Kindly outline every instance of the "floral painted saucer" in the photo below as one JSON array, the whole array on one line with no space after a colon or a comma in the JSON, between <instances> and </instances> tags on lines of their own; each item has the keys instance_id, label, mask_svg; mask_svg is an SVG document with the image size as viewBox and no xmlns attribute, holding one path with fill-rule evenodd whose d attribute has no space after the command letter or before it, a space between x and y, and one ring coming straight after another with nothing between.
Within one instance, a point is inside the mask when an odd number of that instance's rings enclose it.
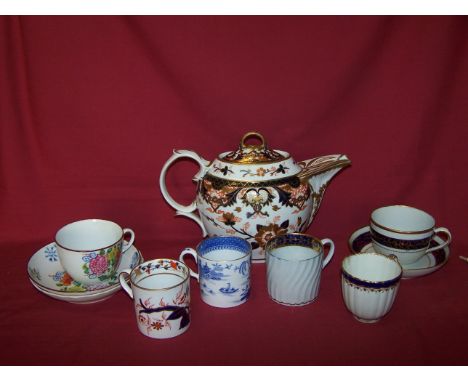
<instances>
[{"instance_id":1,"label":"floral painted saucer","mask_svg":"<svg viewBox=\"0 0 468 382\"><path fill-rule=\"evenodd\" d=\"M402 265L403 271L403 278L408 279L423 276L434 272L444 266L448 260L450 253L449 248L447 245L445 248L437 250L438 251L429 252L416 262L409 264ZM353 253L366 252L374 252L369 226L365 226L354 232L349 238L348 243L350 249ZM442 239L436 236L435 235L429 247L433 247L443 243Z\"/></svg>"},{"instance_id":2,"label":"floral painted saucer","mask_svg":"<svg viewBox=\"0 0 468 382\"><path fill-rule=\"evenodd\" d=\"M111 283L89 286L85 286L73 280L63 268L60 262L57 252L55 243L50 243L39 250L32 256L28 263L28 272L30 281L36 289L50 297L64 301L79 303L88 303L100 301L111 296L121 288L118 279L118 275L121 270L128 268L132 268L141 263L143 259L139 250L132 246L122 254L120 264L117 270L115 279Z\"/></svg>"}]
</instances>

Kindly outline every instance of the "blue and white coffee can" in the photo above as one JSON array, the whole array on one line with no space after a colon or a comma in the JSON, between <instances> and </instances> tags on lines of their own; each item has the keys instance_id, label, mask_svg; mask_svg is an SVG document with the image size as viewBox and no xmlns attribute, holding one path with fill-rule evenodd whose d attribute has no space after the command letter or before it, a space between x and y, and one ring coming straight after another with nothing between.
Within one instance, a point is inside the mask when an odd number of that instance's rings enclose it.
<instances>
[{"instance_id":1,"label":"blue and white coffee can","mask_svg":"<svg viewBox=\"0 0 468 382\"><path fill-rule=\"evenodd\" d=\"M184 249L180 255L179 259L183 262L186 255L190 255L194 258L198 265L198 274L191 270L190 275L199 281L202 300L209 305L216 307L226 308L233 307L243 304L248 300L250 293L250 277L252 249L250 244L245 240L241 238L228 236L217 236L204 239L195 249L189 248Z\"/></svg>"}]
</instances>

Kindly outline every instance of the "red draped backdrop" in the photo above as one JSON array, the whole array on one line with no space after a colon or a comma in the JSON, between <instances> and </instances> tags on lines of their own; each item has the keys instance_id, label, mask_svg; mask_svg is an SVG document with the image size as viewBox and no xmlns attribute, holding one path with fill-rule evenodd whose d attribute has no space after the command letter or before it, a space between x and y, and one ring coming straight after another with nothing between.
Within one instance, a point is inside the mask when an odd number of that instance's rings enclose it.
<instances>
[{"instance_id":1,"label":"red draped backdrop","mask_svg":"<svg viewBox=\"0 0 468 382\"><path fill-rule=\"evenodd\" d=\"M0 236L2 271L0 322L1 364L70 364L349 365L466 364L468 336L468 265L457 257L468 254L467 226L468 208L468 19L464 17L109 17L32 17L0 17ZM307 232L320 238L329 237L337 243L335 257L324 271L318 300L309 306L293 308L279 305L268 299L264 264L253 265L251 299L244 305L231 309L213 309L201 301L197 283L192 279L192 323L188 332L172 340L149 340L137 331L131 299L122 291L98 304L76 305L51 299L35 290L28 280L27 262L35 251L54 240L55 231L67 222L93 217L113 220L136 231L136 246L147 260L160 257L177 258L182 248L197 245L202 235L195 223L175 215L162 196L157 182L162 167L174 149L191 149L208 160L235 148L245 131L261 131L271 148L289 151L297 161L335 153L346 153L353 163L331 182L317 217ZM429 276L403 281L391 313L377 324L362 324L353 319L342 302L339 273L341 261L349 252L347 241L352 232L368 223L371 210L389 204L405 204L424 209L435 217L437 224L452 231L451 257L446 266ZM167 180L170 191L180 203L187 204L195 197L195 186L191 180L198 167L192 161L181 161L170 170Z\"/></svg>"}]
</instances>

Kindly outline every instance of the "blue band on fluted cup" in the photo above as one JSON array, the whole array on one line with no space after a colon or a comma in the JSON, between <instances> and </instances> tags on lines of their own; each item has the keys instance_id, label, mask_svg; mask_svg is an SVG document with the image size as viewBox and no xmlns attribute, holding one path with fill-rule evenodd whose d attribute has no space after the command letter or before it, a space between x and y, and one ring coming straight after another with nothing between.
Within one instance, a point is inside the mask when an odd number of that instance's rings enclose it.
<instances>
[{"instance_id":1,"label":"blue band on fluted cup","mask_svg":"<svg viewBox=\"0 0 468 382\"><path fill-rule=\"evenodd\" d=\"M342 276L348 281L358 286L367 288L372 289L383 289L391 287L397 284L400 280L402 276L401 272L400 275L393 279L386 281L377 282L373 282L356 278L348 274L346 271L342 270Z\"/></svg>"},{"instance_id":2,"label":"blue band on fluted cup","mask_svg":"<svg viewBox=\"0 0 468 382\"><path fill-rule=\"evenodd\" d=\"M403 274L403 270L395 255L386 255L375 253L360 252L360 253L353 254L345 258L342 263L341 272L343 278L350 283L359 287L377 290L390 288L396 286L399 282ZM360 277L353 276L345 270L345 262L349 261L353 258L359 259L360 256L373 256L371 257L378 256L384 258L394 263L398 267L399 271L397 275L393 278L381 281L372 281L364 279L360 275Z\"/></svg>"}]
</instances>

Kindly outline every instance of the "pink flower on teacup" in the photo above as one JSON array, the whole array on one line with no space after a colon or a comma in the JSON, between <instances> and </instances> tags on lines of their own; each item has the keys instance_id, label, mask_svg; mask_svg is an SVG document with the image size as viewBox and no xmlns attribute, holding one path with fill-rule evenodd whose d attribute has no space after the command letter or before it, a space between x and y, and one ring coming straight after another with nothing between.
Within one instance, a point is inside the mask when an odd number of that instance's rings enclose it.
<instances>
[{"instance_id":1,"label":"pink flower on teacup","mask_svg":"<svg viewBox=\"0 0 468 382\"><path fill-rule=\"evenodd\" d=\"M105 273L106 273L109 264L106 256L101 255L97 253L93 253L91 254L83 257L83 259L87 264L89 268L89 272L88 277L93 278L99 276Z\"/></svg>"},{"instance_id":2,"label":"pink flower on teacup","mask_svg":"<svg viewBox=\"0 0 468 382\"><path fill-rule=\"evenodd\" d=\"M97 257L91 260L89 266L92 273L98 276L101 275L106 272L108 266L108 262L106 257L104 256L97 256Z\"/></svg>"}]
</instances>

